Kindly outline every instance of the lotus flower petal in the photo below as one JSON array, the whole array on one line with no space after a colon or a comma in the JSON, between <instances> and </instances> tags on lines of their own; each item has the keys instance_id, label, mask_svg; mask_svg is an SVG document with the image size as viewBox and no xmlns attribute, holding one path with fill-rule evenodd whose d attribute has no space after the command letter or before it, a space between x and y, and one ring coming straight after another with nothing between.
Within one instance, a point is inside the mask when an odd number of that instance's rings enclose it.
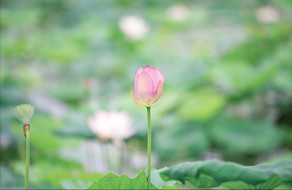
<instances>
[{"instance_id":1,"label":"lotus flower petal","mask_svg":"<svg viewBox=\"0 0 292 190\"><path fill-rule=\"evenodd\" d=\"M144 102L148 99L152 99L154 97L154 93L155 93L153 81L151 77L144 71L139 75L137 77L137 82L135 84L135 91L140 100L144 101Z\"/></svg>"},{"instance_id":2,"label":"lotus flower petal","mask_svg":"<svg viewBox=\"0 0 292 190\"><path fill-rule=\"evenodd\" d=\"M154 88L156 89L160 81L162 81L163 84L164 82L164 77L160 71L156 69L158 68L154 67L151 67L147 65L144 69L145 72L150 75L154 83Z\"/></svg>"},{"instance_id":3,"label":"lotus flower petal","mask_svg":"<svg viewBox=\"0 0 292 190\"><path fill-rule=\"evenodd\" d=\"M143 103L138 99L134 93L130 90L130 92L135 103L139 106L143 106Z\"/></svg>"},{"instance_id":4,"label":"lotus flower petal","mask_svg":"<svg viewBox=\"0 0 292 190\"><path fill-rule=\"evenodd\" d=\"M163 94L163 83L164 82L160 81L155 92L155 96L153 100L153 104L157 102L161 97Z\"/></svg>"}]
</instances>

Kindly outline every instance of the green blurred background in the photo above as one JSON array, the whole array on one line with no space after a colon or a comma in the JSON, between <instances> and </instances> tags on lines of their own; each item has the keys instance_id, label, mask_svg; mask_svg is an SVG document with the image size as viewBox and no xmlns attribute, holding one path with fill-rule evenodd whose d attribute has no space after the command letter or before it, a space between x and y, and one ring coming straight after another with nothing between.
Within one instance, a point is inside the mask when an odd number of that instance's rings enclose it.
<instances>
[{"instance_id":1,"label":"green blurred background","mask_svg":"<svg viewBox=\"0 0 292 190\"><path fill-rule=\"evenodd\" d=\"M180 1L176 0L148 1L112 0L1 0L1 73L0 77L1 93L1 150L0 155L1 188L16 187L24 187L24 154L25 140L20 122L14 117L13 108L18 104L29 103L35 106L35 113L31 125L31 162L30 185L36 188L87 188L96 179L108 171L133 176L140 170L146 168L146 109L135 105L128 90L133 89L134 78L138 67L155 66L165 75L164 96L161 102L152 108L153 130L153 164L157 169L184 161L218 159L250 165L292 157L292 0L248 0L242 1L212 0ZM87 118L93 115L97 110L126 111L131 116L134 122L132 126L137 132L134 136L126 140L127 148L123 151L110 142L101 142L88 127Z\"/></svg>"}]
</instances>

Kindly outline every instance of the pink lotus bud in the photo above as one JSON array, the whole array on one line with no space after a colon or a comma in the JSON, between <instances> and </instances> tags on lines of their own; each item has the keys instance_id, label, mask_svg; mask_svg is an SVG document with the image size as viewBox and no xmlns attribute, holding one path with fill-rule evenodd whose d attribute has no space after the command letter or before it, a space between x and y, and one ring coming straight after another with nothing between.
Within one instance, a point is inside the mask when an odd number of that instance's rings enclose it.
<instances>
[{"instance_id":1,"label":"pink lotus bud","mask_svg":"<svg viewBox=\"0 0 292 190\"><path fill-rule=\"evenodd\" d=\"M157 104L162 99L163 93L164 77L162 73L154 67L147 66L144 68L139 68L136 74L135 81L135 85L134 87L136 95L131 91L130 91L132 96L134 100L137 105L141 106L146 105L144 106L151 107L151 105L153 105Z\"/></svg>"}]
</instances>

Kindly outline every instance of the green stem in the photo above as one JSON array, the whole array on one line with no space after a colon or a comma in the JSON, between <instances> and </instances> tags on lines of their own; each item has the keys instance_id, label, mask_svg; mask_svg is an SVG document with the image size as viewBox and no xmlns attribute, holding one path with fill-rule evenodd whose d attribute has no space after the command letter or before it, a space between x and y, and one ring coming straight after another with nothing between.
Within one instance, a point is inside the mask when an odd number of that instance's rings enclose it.
<instances>
[{"instance_id":1,"label":"green stem","mask_svg":"<svg viewBox=\"0 0 292 190\"><path fill-rule=\"evenodd\" d=\"M25 130L26 138L26 165L25 180L25 190L27 190L29 185L29 173L30 157L30 132L29 128Z\"/></svg>"},{"instance_id":2,"label":"green stem","mask_svg":"<svg viewBox=\"0 0 292 190\"><path fill-rule=\"evenodd\" d=\"M151 187L151 114L150 110L151 112L151 107L146 107L147 109L147 114L148 130L148 135L147 144L148 160L148 167L147 165L148 171L148 181L147 186L149 190Z\"/></svg>"}]
</instances>

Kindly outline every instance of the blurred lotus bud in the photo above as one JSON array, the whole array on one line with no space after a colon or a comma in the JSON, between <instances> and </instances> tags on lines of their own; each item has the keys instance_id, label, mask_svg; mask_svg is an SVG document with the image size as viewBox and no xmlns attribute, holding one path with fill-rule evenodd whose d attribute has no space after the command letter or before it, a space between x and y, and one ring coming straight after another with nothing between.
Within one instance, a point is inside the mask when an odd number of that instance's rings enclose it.
<instances>
[{"instance_id":1,"label":"blurred lotus bud","mask_svg":"<svg viewBox=\"0 0 292 190\"><path fill-rule=\"evenodd\" d=\"M91 82L90 79L91 78L84 78L83 83L83 84L85 91L89 91Z\"/></svg>"},{"instance_id":2,"label":"blurred lotus bud","mask_svg":"<svg viewBox=\"0 0 292 190\"><path fill-rule=\"evenodd\" d=\"M188 20L189 15L189 11L187 7L183 5L177 5L170 7L167 11L167 15L170 20L178 22L185 21L187 18Z\"/></svg>"},{"instance_id":3,"label":"blurred lotus bud","mask_svg":"<svg viewBox=\"0 0 292 190\"><path fill-rule=\"evenodd\" d=\"M154 67L147 66L144 68L139 68L136 74L134 87L136 95L131 91L130 91L133 98L133 99L137 105L150 107L152 105L159 103L162 98L163 94L164 77L162 73L157 69Z\"/></svg>"},{"instance_id":4,"label":"blurred lotus bud","mask_svg":"<svg viewBox=\"0 0 292 190\"><path fill-rule=\"evenodd\" d=\"M91 130L100 138L104 140L110 140L117 141L121 140L126 139L134 135L135 133L134 129L131 127L132 123L132 120L129 115L125 112L112 111L112 112L101 111L97 111L93 117L89 117L88 122L88 124Z\"/></svg>"},{"instance_id":5,"label":"blurred lotus bud","mask_svg":"<svg viewBox=\"0 0 292 190\"><path fill-rule=\"evenodd\" d=\"M148 32L149 31L149 27L145 20L140 17L136 16L123 16L119 21L119 26L122 32L128 37L134 40L138 40L143 38Z\"/></svg>"}]
</instances>

